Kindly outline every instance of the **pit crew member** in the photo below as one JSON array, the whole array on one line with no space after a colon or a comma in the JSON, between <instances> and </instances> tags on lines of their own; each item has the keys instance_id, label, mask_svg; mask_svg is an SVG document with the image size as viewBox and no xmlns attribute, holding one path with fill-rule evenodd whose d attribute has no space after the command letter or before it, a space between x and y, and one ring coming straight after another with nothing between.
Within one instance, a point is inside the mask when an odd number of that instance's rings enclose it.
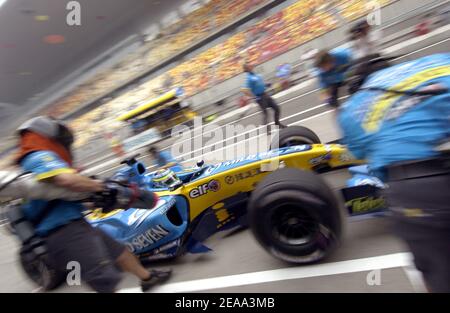
<instances>
[{"instance_id":1,"label":"pit crew member","mask_svg":"<svg viewBox=\"0 0 450 313\"><path fill-rule=\"evenodd\" d=\"M395 233L405 241L413 254L416 267L422 272L426 284L430 292L450 292L450 195L448 191L450 184L450 150L448 146L450 133L450 53L428 56L384 69L372 75L359 91L341 108L338 119L344 135L343 141L356 158L367 160L370 167L378 177L387 182L388 188L384 191L395 222Z\"/></svg>"},{"instance_id":2,"label":"pit crew member","mask_svg":"<svg viewBox=\"0 0 450 313\"><path fill-rule=\"evenodd\" d=\"M338 102L340 88L344 86L346 77L345 74L351 63L352 59L350 51L346 49L328 51L324 50L318 52L315 58L315 67L319 70L318 75L319 84L321 91L321 99L334 108L339 107L339 100Z\"/></svg>"},{"instance_id":3,"label":"pit crew member","mask_svg":"<svg viewBox=\"0 0 450 313\"><path fill-rule=\"evenodd\" d=\"M82 270L81 279L97 292L114 292L121 278L118 268L131 273L138 277L141 281L142 290L146 291L155 284L167 279L170 275L169 271L146 270L132 253L122 245L101 231L92 227L83 217L84 206L78 202L57 199L52 201L40 200L31 200L24 205L23 210L26 217L35 224L37 234L45 239L49 256L55 268L64 271L69 261L79 261ZM77 192L102 193L107 191L102 181L88 178L76 173L72 166L73 162L71 148L73 141L73 135L70 129L62 123L48 117L40 116L27 121L18 128L20 152L17 157L17 163L25 171L34 173L39 181Z\"/></svg>"}]
</instances>

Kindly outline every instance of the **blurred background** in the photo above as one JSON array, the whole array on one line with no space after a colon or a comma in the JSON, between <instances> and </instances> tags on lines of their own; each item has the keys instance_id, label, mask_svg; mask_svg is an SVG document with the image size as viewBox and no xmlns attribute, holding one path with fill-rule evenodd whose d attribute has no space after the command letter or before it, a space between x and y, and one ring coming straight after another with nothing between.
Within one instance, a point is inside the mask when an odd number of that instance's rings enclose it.
<instances>
[{"instance_id":1,"label":"blurred background","mask_svg":"<svg viewBox=\"0 0 450 313\"><path fill-rule=\"evenodd\" d=\"M449 0L284 0L80 0L80 25L67 25L68 1L40 0L0 0L0 166L5 166L10 162L15 148L14 128L30 117L44 114L66 120L75 131L77 165L87 173L106 176L117 169L119 160L125 155L140 152L144 161L149 160L144 150L148 145L157 143L161 149L169 149L173 141L169 135L174 126L182 124L192 127L195 116L202 118L204 124L212 122L222 125L229 123L259 124L261 119L257 108L240 93L244 82L242 62L251 62L270 85L270 92L281 106L283 122L290 125L301 123L315 131L325 141L336 141L340 135L327 108L319 101L312 60L317 50L348 46L348 30L356 22L371 16L380 17L380 25L372 25L382 52L399 55L399 62L430 54L449 51ZM398 252L404 249L394 238L381 234L376 220L372 226L357 225L348 247L335 258L354 259L352 244L363 247L361 258L380 252ZM262 261L256 268L265 269L280 266L257 252L250 260L243 260L242 272L255 267L255 262ZM383 291L414 291L405 274L398 274L398 281ZM14 277L21 275L9 270L12 261L6 257L5 262L0 262L0 273ZM312 290L334 290L326 283L311 281ZM0 238L0 251L7 251L12 244ZM11 288L23 291L30 287L24 282ZM211 271L199 270L197 278L209 276ZM227 251L218 249L222 265ZM373 237L367 234L367 229L374 229ZM241 248L246 246L244 237Z\"/></svg>"}]
</instances>

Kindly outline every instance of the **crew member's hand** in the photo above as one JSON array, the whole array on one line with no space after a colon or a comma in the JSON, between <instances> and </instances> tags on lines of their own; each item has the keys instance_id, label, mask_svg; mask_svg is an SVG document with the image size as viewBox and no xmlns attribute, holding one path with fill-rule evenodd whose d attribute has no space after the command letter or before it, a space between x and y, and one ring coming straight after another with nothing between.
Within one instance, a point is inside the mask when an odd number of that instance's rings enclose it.
<instances>
[{"instance_id":1,"label":"crew member's hand","mask_svg":"<svg viewBox=\"0 0 450 313\"><path fill-rule=\"evenodd\" d=\"M323 89L319 94L320 100L324 102L328 103L329 99L331 95L328 89Z\"/></svg>"},{"instance_id":2,"label":"crew member's hand","mask_svg":"<svg viewBox=\"0 0 450 313\"><path fill-rule=\"evenodd\" d=\"M126 185L113 181L106 181L103 186L103 190L96 193L93 197L94 206L97 207L102 208L103 212L106 213L116 209L127 209L131 208L148 209L153 208L159 198L153 192L140 188L136 185Z\"/></svg>"}]
</instances>

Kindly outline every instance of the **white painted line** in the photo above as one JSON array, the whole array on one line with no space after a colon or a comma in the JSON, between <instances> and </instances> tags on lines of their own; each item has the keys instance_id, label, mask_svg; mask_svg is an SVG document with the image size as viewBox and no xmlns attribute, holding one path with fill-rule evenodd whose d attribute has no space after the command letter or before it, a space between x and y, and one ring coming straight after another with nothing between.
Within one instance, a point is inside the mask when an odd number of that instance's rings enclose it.
<instances>
[{"instance_id":1,"label":"white painted line","mask_svg":"<svg viewBox=\"0 0 450 313\"><path fill-rule=\"evenodd\" d=\"M428 292L428 291L424 282L422 273L419 271L413 266L406 266L408 267L403 267L403 269L411 284L416 292L420 293L424 293Z\"/></svg>"},{"instance_id":2,"label":"white painted line","mask_svg":"<svg viewBox=\"0 0 450 313\"><path fill-rule=\"evenodd\" d=\"M415 37L408 40L389 47L384 49L382 53L388 54L401 49L407 46L413 45L430 38L442 33L444 33L450 31L450 25L445 25L447 26L444 26L434 30L426 35L420 36ZM448 40L450 39L445 39L438 43L437 44L439 44ZM431 46L437 45L435 44L425 47L426 48L433 47ZM411 53L416 53L421 50L417 50Z\"/></svg>"},{"instance_id":3,"label":"white painted line","mask_svg":"<svg viewBox=\"0 0 450 313\"><path fill-rule=\"evenodd\" d=\"M318 114L304 119L300 120L296 122L294 122L290 124L287 125L290 126L296 125L302 122L303 122L320 117L331 113L335 111L336 110L332 109Z\"/></svg>"},{"instance_id":4,"label":"white painted line","mask_svg":"<svg viewBox=\"0 0 450 313\"><path fill-rule=\"evenodd\" d=\"M412 255L409 253L399 253L337 262L313 265L309 266L294 267L272 270L241 274L203 279L172 283L155 288L152 292L164 293L191 292L248 285L274 282L280 281L343 274L376 270L377 269L383 269L410 266L412 263ZM118 291L124 293L137 293L141 292L140 288L128 288Z\"/></svg>"},{"instance_id":5,"label":"white painted line","mask_svg":"<svg viewBox=\"0 0 450 313\"><path fill-rule=\"evenodd\" d=\"M8 219L1 219L0 222L0 227L1 227L7 224L8 223Z\"/></svg>"}]
</instances>

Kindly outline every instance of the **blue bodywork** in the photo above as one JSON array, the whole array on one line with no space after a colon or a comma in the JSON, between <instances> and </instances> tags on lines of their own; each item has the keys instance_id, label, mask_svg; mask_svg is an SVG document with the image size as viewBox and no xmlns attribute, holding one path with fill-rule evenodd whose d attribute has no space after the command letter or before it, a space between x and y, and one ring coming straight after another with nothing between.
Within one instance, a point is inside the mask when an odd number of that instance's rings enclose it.
<instances>
[{"instance_id":1,"label":"blue bodywork","mask_svg":"<svg viewBox=\"0 0 450 313\"><path fill-rule=\"evenodd\" d=\"M177 255L183 235L187 229L188 223L188 210L187 201L181 196L165 196L160 198L156 206L151 209L131 209L119 212L113 215L97 220L91 220L91 224L124 243L132 252L138 255L142 255L152 251L151 255L161 254L161 257L169 257ZM160 249L155 251L156 247Z\"/></svg>"},{"instance_id":2,"label":"blue bodywork","mask_svg":"<svg viewBox=\"0 0 450 313\"><path fill-rule=\"evenodd\" d=\"M351 175L352 173L352 178L347 181L347 187L352 187L364 185L372 185L379 188L384 188L384 184L383 183L380 179L376 177L371 174L368 165L362 165L358 166L352 167L348 169L350 173Z\"/></svg>"}]
</instances>

